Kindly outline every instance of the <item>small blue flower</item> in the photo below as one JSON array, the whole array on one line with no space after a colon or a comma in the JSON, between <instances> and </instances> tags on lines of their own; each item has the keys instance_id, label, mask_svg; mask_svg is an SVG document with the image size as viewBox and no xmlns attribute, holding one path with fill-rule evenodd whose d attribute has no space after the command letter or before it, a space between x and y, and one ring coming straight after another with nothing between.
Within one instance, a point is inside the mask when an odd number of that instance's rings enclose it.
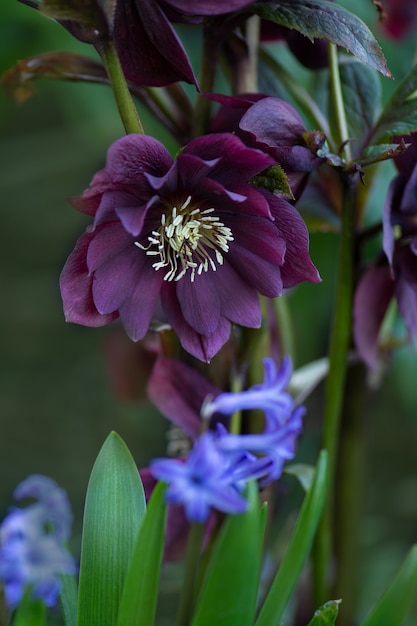
<instances>
[{"instance_id":1,"label":"small blue flower","mask_svg":"<svg viewBox=\"0 0 417 626\"><path fill-rule=\"evenodd\" d=\"M247 504L245 499L239 492L234 474L236 455L226 455L219 450L214 433L206 432L200 436L187 459L183 461L176 459L157 459L151 463L151 471L157 479L170 483L166 495L168 501L183 504L187 517L190 521L203 522L207 520L211 508L232 514L240 513L246 510Z\"/></svg>"},{"instance_id":2,"label":"small blue flower","mask_svg":"<svg viewBox=\"0 0 417 626\"><path fill-rule=\"evenodd\" d=\"M264 381L260 384L255 385L246 391L236 393L228 392L218 395L215 399L204 404L202 413L204 417L209 417L217 412L222 414L229 415L237 411L251 409L260 409L264 411L266 420L265 432L273 432L280 426L287 421L293 411L294 401L290 394L284 391L289 382L292 372L292 365L291 358L287 356L283 361L281 368L277 370L277 365L271 357L263 359L265 370Z\"/></svg>"},{"instance_id":3,"label":"small blue flower","mask_svg":"<svg viewBox=\"0 0 417 626\"><path fill-rule=\"evenodd\" d=\"M12 610L19 604L27 587L30 587L33 598L43 600L47 606L52 606L56 603L60 590L60 582L58 576L62 574L75 574L76 568L74 560L62 544L69 538L72 520L72 514L65 491L58 487L54 481L47 477L39 475L32 475L18 485L13 496L18 500L28 497L37 498L36 502L23 509L14 508L4 520L0 528L0 580L3 584L6 602Z\"/></svg>"}]
</instances>

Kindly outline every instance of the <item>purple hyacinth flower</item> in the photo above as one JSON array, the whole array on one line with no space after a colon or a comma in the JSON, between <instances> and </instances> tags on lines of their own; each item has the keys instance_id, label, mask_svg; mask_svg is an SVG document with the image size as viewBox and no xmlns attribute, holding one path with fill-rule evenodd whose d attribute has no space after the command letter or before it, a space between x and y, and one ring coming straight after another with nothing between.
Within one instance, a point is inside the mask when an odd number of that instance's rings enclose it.
<instances>
[{"instance_id":1,"label":"purple hyacinth flower","mask_svg":"<svg viewBox=\"0 0 417 626\"><path fill-rule=\"evenodd\" d=\"M230 415L237 411L252 409L261 409L265 414L266 421L265 432L274 432L287 422L293 411L294 401L290 394L284 391L290 380L292 372L292 366L291 357L284 357L282 366L278 369L273 359L267 357L263 360L265 371L263 382L255 385L246 391L221 393L213 400L206 402L203 408L203 415L207 417L217 413Z\"/></svg>"},{"instance_id":2,"label":"purple hyacinth flower","mask_svg":"<svg viewBox=\"0 0 417 626\"><path fill-rule=\"evenodd\" d=\"M183 461L175 459L158 459L152 462L150 468L154 476L160 480L169 483L166 495L168 501L174 503L180 503L184 506L186 515L189 521L202 523L206 521L212 508L230 514L240 513L246 510L248 504L236 487L234 473L234 466L229 455L225 455L217 448L215 435L209 431L201 435L187 459Z\"/></svg>"},{"instance_id":3,"label":"purple hyacinth flower","mask_svg":"<svg viewBox=\"0 0 417 626\"><path fill-rule=\"evenodd\" d=\"M61 587L59 576L63 574L74 574L76 569L74 560L62 544L69 537L72 520L71 510L66 494L48 477L33 474L19 485L14 494L16 499L31 497L39 500L23 509L13 509L0 526L0 580L4 586L4 591L7 605L12 609L19 604L26 588L30 587L33 598L45 601L46 606L52 606L56 603Z\"/></svg>"},{"instance_id":4,"label":"purple hyacinth flower","mask_svg":"<svg viewBox=\"0 0 417 626\"><path fill-rule=\"evenodd\" d=\"M129 135L115 142L108 151L106 168L96 174L89 189L79 198L71 201L76 208L94 217L94 223L79 240L61 275L61 289L67 321L93 326L101 326L119 317L128 335L135 341L143 338L154 319L170 323L186 351L207 362L229 338L232 323L255 328L260 326L261 316L258 293L273 298L303 280L320 281L319 275L308 254L308 232L299 214L288 202L268 191L251 186L248 181L275 162L265 153L246 147L235 135L223 133L200 137L187 144L174 161L160 141L141 135Z\"/></svg>"}]
</instances>

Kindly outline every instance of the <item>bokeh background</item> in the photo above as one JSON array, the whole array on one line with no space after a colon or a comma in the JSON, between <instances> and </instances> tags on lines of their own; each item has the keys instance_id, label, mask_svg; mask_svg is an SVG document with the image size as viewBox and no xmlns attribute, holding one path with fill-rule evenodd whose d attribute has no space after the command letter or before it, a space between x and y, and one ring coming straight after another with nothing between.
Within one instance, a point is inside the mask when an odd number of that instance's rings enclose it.
<instances>
[{"instance_id":1,"label":"bokeh background","mask_svg":"<svg viewBox=\"0 0 417 626\"><path fill-rule=\"evenodd\" d=\"M91 466L108 432L115 429L126 441L138 465L145 465L152 456L164 454L166 422L144 398L128 400L115 388L112 364L129 346L117 328L87 329L64 323L58 286L59 274L67 256L89 220L72 209L66 199L83 191L95 171L103 166L107 147L124 132L108 87L44 80L36 82L36 96L19 106L1 92L0 97L0 518L6 513L15 485L32 472L48 474L68 491L75 513L73 549L78 550L84 497ZM361 605L366 607L377 598L417 536L417 357L414 349L401 349L395 354L391 366L376 389L368 389L363 418L366 474L361 545L363 553ZM332 234L314 234L311 239L311 255L324 280L320 286L302 285L288 297L296 332L296 365L302 365L325 355L334 290L337 237ZM49 50L71 50L94 56L94 51L72 39L63 28L15 0L2 0L0 7L0 74L19 60ZM360 0L341 3L365 19L380 40L393 74L400 79L413 63L417 41L415 34L400 45L388 41L378 29L375 9L367 2ZM299 461L313 461L319 436L322 391L320 387L309 400L305 435L300 447ZM380 211L391 171L389 164L382 172L368 208L369 214ZM175 149L165 134L145 115L145 129ZM384 99L388 97L395 83L383 78ZM417 612L410 617L410 625L417 623Z\"/></svg>"}]
</instances>

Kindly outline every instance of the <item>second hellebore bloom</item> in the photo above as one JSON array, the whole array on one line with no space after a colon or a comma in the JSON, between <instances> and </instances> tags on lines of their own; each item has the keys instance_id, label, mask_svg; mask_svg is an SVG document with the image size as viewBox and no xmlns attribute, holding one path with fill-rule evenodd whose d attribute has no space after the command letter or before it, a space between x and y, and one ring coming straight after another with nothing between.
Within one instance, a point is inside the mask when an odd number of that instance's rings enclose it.
<instances>
[{"instance_id":1,"label":"second hellebore bloom","mask_svg":"<svg viewBox=\"0 0 417 626\"><path fill-rule=\"evenodd\" d=\"M273 298L302 280L319 281L318 272L309 258L307 230L298 212L283 198L263 189L250 186L249 181L275 162L271 156L246 146L229 132L199 137L189 143L174 160L160 142L149 136L129 135L115 142L109 150L106 167L94 177L89 189L72 203L76 208L94 217L94 223L79 240L61 274L61 288L67 321L101 327L119 316L130 338L136 341L143 338L154 318L171 325L186 350L201 360L209 360L229 338L231 323L258 328L262 320L257 292Z\"/></svg>"}]
</instances>

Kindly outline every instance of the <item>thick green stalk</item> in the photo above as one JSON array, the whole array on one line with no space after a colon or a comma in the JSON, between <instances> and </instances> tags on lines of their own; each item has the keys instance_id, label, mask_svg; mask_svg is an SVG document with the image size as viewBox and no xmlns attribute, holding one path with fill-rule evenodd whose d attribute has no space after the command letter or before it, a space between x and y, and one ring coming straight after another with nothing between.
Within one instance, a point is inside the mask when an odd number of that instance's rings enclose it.
<instances>
[{"instance_id":1,"label":"thick green stalk","mask_svg":"<svg viewBox=\"0 0 417 626\"><path fill-rule=\"evenodd\" d=\"M202 47L201 66L199 78L199 85L201 94L214 92L214 86L220 47L221 43L221 35L217 32L214 24L210 21L203 26L203 38ZM211 101L199 94L194 108L193 127L193 136L196 137L206 133L209 124L212 104Z\"/></svg>"},{"instance_id":2,"label":"thick green stalk","mask_svg":"<svg viewBox=\"0 0 417 626\"><path fill-rule=\"evenodd\" d=\"M329 453L329 486L327 502L321 523L318 530L314 552L314 586L315 606L319 606L329 599L330 589L328 574L333 556L334 540L334 518L335 476L340 434L340 424L343 405L348 353L351 337L351 321L353 281L355 212L356 176L341 172L342 206L341 226L336 298L329 350L329 371L326 384L323 436L323 446ZM330 44L330 70L333 98L337 117L340 142L345 145L346 156L350 155L350 147L348 143L347 126L335 47Z\"/></svg>"},{"instance_id":3,"label":"thick green stalk","mask_svg":"<svg viewBox=\"0 0 417 626\"><path fill-rule=\"evenodd\" d=\"M361 516L364 488L364 440L362 424L362 410L366 386L366 374L364 364L356 364L349 369L346 384L346 397L342 417L340 443L338 459L337 482L337 493L335 504L335 552L337 563L337 573L334 590L334 597L343 599L338 620L338 626L352 626L356 612L359 588L360 574L359 528Z\"/></svg>"},{"instance_id":4,"label":"thick green stalk","mask_svg":"<svg viewBox=\"0 0 417 626\"><path fill-rule=\"evenodd\" d=\"M205 525L200 523L193 523L190 528L188 540L186 557L185 562L185 571L183 584L180 598L180 602L175 626L189 626L194 608L198 576L198 571L201 553L202 541L203 541Z\"/></svg>"},{"instance_id":5,"label":"thick green stalk","mask_svg":"<svg viewBox=\"0 0 417 626\"><path fill-rule=\"evenodd\" d=\"M315 550L315 601L317 607L329 599L329 591L328 570L333 553L334 509L335 475L340 433L340 423L344 397L344 392L348 354L351 336L351 319L353 280L353 238L355 221L354 186L350 180L345 178L343 188L343 210L340 243L338 280L334 316L330 342L329 357L329 371L326 384L323 439L323 446L329 453L329 484L328 497L322 521L319 527Z\"/></svg>"},{"instance_id":6,"label":"thick green stalk","mask_svg":"<svg viewBox=\"0 0 417 626\"><path fill-rule=\"evenodd\" d=\"M114 94L117 106L126 134L143 134L144 132L137 110L131 96L115 47L111 41L106 41L97 47L106 69Z\"/></svg>"}]
</instances>

